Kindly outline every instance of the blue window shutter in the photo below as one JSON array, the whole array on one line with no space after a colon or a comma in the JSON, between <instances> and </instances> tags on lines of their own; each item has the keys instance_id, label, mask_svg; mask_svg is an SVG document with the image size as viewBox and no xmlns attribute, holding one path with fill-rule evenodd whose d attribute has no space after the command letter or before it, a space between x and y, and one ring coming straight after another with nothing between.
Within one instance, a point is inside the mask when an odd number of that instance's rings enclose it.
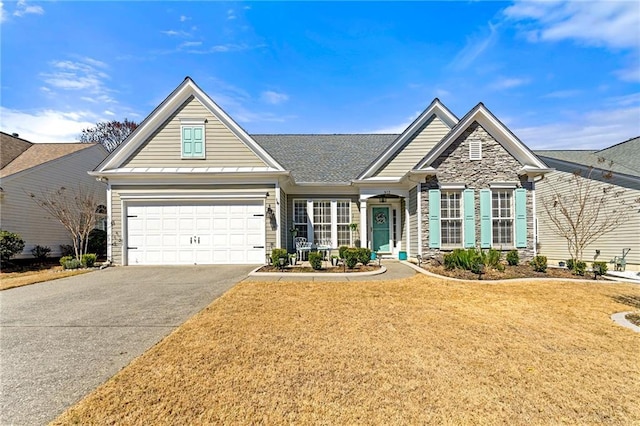
<instances>
[{"instance_id":1,"label":"blue window shutter","mask_svg":"<svg viewBox=\"0 0 640 426\"><path fill-rule=\"evenodd\" d=\"M487 189L481 189L480 192L480 214L481 236L481 248L490 248L492 240L492 231L491 227L492 223L491 216L491 190Z\"/></svg>"},{"instance_id":2,"label":"blue window shutter","mask_svg":"<svg viewBox=\"0 0 640 426\"><path fill-rule=\"evenodd\" d=\"M429 248L440 248L440 190L435 190L429 190Z\"/></svg>"},{"instance_id":3,"label":"blue window shutter","mask_svg":"<svg viewBox=\"0 0 640 426\"><path fill-rule=\"evenodd\" d=\"M204 157L204 133L202 127L193 127L193 143L192 141L193 150L192 155L195 157Z\"/></svg>"},{"instance_id":4,"label":"blue window shutter","mask_svg":"<svg viewBox=\"0 0 640 426\"><path fill-rule=\"evenodd\" d=\"M182 127L182 156L187 157L193 156L193 147L194 143L193 138L193 127Z\"/></svg>"},{"instance_id":5,"label":"blue window shutter","mask_svg":"<svg viewBox=\"0 0 640 426\"><path fill-rule=\"evenodd\" d=\"M527 227L526 204L526 189L522 188L515 189L515 225L516 235L515 239L517 248L525 248L527 245Z\"/></svg>"},{"instance_id":6,"label":"blue window shutter","mask_svg":"<svg viewBox=\"0 0 640 426\"><path fill-rule=\"evenodd\" d=\"M474 190L470 189L463 190L464 231L464 247L467 248L471 247L475 247L475 209Z\"/></svg>"}]
</instances>

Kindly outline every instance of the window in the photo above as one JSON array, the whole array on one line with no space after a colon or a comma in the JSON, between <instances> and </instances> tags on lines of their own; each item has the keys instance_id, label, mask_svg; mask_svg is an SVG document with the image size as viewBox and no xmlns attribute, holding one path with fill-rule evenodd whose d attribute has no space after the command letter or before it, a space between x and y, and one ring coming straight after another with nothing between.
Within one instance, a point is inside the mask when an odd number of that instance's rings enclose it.
<instances>
[{"instance_id":1,"label":"window","mask_svg":"<svg viewBox=\"0 0 640 426\"><path fill-rule=\"evenodd\" d=\"M501 245L513 246L513 190L492 190L492 241L494 246Z\"/></svg>"},{"instance_id":2,"label":"window","mask_svg":"<svg viewBox=\"0 0 640 426\"><path fill-rule=\"evenodd\" d=\"M308 223L307 206L307 200L294 200L294 210L293 217L294 227L297 231L297 237L301 237L308 238L307 221Z\"/></svg>"},{"instance_id":3,"label":"window","mask_svg":"<svg viewBox=\"0 0 640 426\"><path fill-rule=\"evenodd\" d=\"M95 214L96 212L96 222L95 229L98 229L103 231L107 231L107 210L105 206L103 205L99 205L96 209Z\"/></svg>"},{"instance_id":4,"label":"window","mask_svg":"<svg viewBox=\"0 0 640 426\"><path fill-rule=\"evenodd\" d=\"M182 158L196 158L205 159L205 144L204 125L181 125Z\"/></svg>"},{"instance_id":5,"label":"window","mask_svg":"<svg viewBox=\"0 0 640 426\"><path fill-rule=\"evenodd\" d=\"M351 217L350 212L350 201L337 201L337 246L344 246L342 245L350 246L351 244L350 221Z\"/></svg>"},{"instance_id":6,"label":"window","mask_svg":"<svg viewBox=\"0 0 640 426\"><path fill-rule=\"evenodd\" d=\"M481 160L482 158L482 148L481 141L470 141L469 146L469 159L472 160Z\"/></svg>"},{"instance_id":7,"label":"window","mask_svg":"<svg viewBox=\"0 0 640 426\"><path fill-rule=\"evenodd\" d=\"M461 197L461 193L458 191L442 191L440 199L441 243L445 246L458 246L462 245L462 220Z\"/></svg>"},{"instance_id":8,"label":"window","mask_svg":"<svg viewBox=\"0 0 640 426\"><path fill-rule=\"evenodd\" d=\"M332 240L331 235L331 205L330 201L313 201L313 229L314 241L317 242L328 240Z\"/></svg>"},{"instance_id":9,"label":"window","mask_svg":"<svg viewBox=\"0 0 640 426\"><path fill-rule=\"evenodd\" d=\"M293 200L293 225L297 231L297 236L307 238L310 242L331 241L332 246L351 245L351 232L350 228L351 216L351 208L350 201L346 200ZM307 214L311 211L311 215Z\"/></svg>"}]
</instances>

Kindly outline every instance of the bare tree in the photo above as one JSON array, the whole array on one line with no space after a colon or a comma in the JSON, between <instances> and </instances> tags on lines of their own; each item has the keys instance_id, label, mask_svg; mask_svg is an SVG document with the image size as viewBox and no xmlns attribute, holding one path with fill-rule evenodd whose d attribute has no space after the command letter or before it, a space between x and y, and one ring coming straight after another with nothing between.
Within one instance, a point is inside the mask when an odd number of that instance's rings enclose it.
<instances>
[{"instance_id":1,"label":"bare tree","mask_svg":"<svg viewBox=\"0 0 640 426\"><path fill-rule=\"evenodd\" d=\"M553 225L553 229L558 236L566 239L571 258L575 260L582 260L583 252L586 246L615 229L622 223L627 220L628 214L624 209L625 202L620 199L624 191L616 189L616 185L610 184L614 174L609 170L590 166L585 171L577 170L572 173L564 175L555 182L549 184L552 192L550 196L542 198L543 206ZM606 163L604 159L599 158L598 164ZM609 169L613 163L608 163Z\"/></svg>"},{"instance_id":2,"label":"bare tree","mask_svg":"<svg viewBox=\"0 0 640 426\"><path fill-rule=\"evenodd\" d=\"M137 128L138 124L125 118L123 122L115 120L107 122L98 122L95 127L84 129L79 137L80 142L85 143L101 143L109 153L114 150Z\"/></svg>"},{"instance_id":3,"label":"bare tree","mask_svg":"<svg viewBox=\"0 0 640 426\"><path fill-rule=\"evenodd\" d=\"M97 210L100 203L98 198L93 191L79 186L76 190L69 190L64 187L55 190L47 191L43 191L40 196L30 193L30 197L43 209L62 224L72 237L73 245L76 258L80 259L87 251L89 234L95 227L100 214Z\"/></svg>"}]
</instances>

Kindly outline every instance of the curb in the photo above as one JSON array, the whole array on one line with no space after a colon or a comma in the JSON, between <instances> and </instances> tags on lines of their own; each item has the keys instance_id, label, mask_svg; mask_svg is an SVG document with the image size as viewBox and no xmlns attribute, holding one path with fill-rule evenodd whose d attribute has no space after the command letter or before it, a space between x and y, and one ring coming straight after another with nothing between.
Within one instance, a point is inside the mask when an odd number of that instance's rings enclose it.
<instances>
[{"instance_id":1,"label":"curb","mask_svg":"<svg viewBox=\"0 0 640 426\"><path fill-rule=\"evenodd\" d=\"M462 279L439 275L424 269L408 261L401 261L401 263L411 267L417 271L425 275L440 279L466 283L493 284L502 284L515 282L548 281L565 281L587 283L603 283L603 281L597 281L585 279L561 278L540 278L536 277L528 278L517 278L498 280L468 280ZM614 283L627 282L629 281L615 280L608 280L604 283Z\"/></svg>"},{"instance_id":2,"label":"curb","mask_svg":"<svg viewBox=\"0 0 640 426\"><path fill-rule=\"evenodd\" d=\"M250 272L247 276L282 277L322 277L326 278L335 277L350 277L367 276L378 275L386 272L387 270L385 266L381 266L379 270L375 271L360 272L340 273L310 273L312 272L298 273L293 272L289 273L269 272L256 272L260 269L265 265L263 265Z\"/></svg>"},{"instance_id":3,"label":"curb","mask_svg":"<svg viewBox=\"0 0 640 426\"><path fill-rule=\"evenodd\" d=\"M616 313L611 315L611 319L617 324L623 327L630 329L635 332L640 333L640 328L626 319L625 316L630 313L634 313L636 311L629 311L625 312Z\"/></svg>"}]
</instances>

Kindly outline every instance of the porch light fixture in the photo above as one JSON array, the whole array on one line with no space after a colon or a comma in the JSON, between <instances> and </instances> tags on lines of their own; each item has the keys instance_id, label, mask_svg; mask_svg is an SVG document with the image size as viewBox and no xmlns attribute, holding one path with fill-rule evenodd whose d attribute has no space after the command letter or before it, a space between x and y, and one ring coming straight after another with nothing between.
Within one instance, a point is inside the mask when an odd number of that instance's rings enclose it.
<instances>
[{"instance_id":1,"label":"porch light fixture","mask_svg":"<svg viewBox=\"0 0 640 426\"><path fill-rule=\"evenodd\" d=\"M274 214L272 207L269 204L266 211L266 213L269 218L273 218Z\"/></svg>"},{"instance_id":2,"label":"porch light fixture","mask_svg":"<svg viewBox=\"0 0 640 426\"><path fill-rule=\"evenodd\" d=\"M380 197L379 200L381 203L385 203L386 199L384 195Z\"/></svg>"}]
</instances>

